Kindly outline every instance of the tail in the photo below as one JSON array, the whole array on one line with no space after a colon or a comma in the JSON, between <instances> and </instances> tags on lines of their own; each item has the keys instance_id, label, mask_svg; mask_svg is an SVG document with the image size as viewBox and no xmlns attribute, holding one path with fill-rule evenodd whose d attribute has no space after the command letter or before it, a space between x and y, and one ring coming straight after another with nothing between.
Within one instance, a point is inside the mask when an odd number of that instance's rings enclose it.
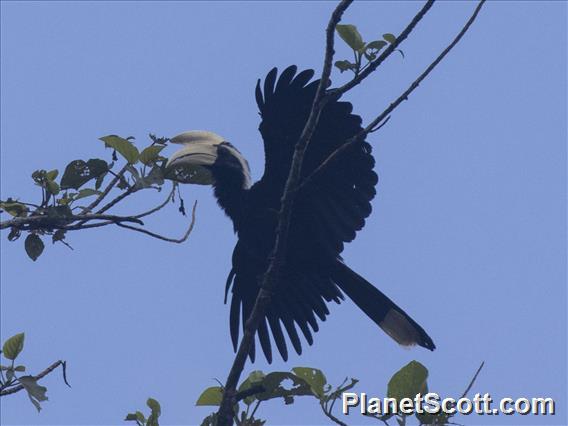
<instances>
[{"instance_id":1,"label":"tail","mask_svg":"<svg viewBox=\"0 0 568 426\"><path fill-rule=\"evenodd\" d=\"M404 346L411 346L416 344L432 351L437 347L422 327L418 324L398 306L385 295L370 283L353 271L341 261L337 261L333 279L342 291L371 319L378 325L392 338L398 343Z\"/></svg>"}]
</instances>

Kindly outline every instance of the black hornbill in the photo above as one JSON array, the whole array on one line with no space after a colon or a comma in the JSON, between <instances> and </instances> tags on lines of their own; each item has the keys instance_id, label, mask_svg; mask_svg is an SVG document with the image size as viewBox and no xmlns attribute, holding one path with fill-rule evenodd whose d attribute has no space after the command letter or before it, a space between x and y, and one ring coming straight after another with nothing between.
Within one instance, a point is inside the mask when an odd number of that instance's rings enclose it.
<instances>
[{"instance_id":1,"label":"black hornbill","mask_svg":"<svg viewBox=\"0 0 568 426\"><path fill-rule=\"evenodd\" d=\"M319 330L318 319L324 321L329 313L326 303L333 301L339 304L346 295L371 319L399 344L407 346L417 344L430 350L436 347L423 328L379 290L347 266L340 256L345 243L353 240L372 210L370 202L374 197L378 178L373 169L375 163L369 143L362 141L344 152L341 159L315 176L313 180L297 194L290 229L284 276L273 297L257 332L258 339L268 362L272 362L272 350L269 330L283 359L287 361L288 353L284 330L298 355L303 351L299 332L311 346L313 342L312 333ZM183 133L170 140L185 146L169 159L167 166L169 176L183 183L212 184L219 205L233 222L238 239L232 258L232 268L227 280L225 299L231 286L230 329L233 344L236 351L240 327L250 315L274 242L280 202L291 164L294 148L307 119L320 80L312 80L313 70L298 72L296 66L290 66L277 77L277 68L272 69L267 75L262 88L259 79L255 93L262 120L259 129L264 142L265 168L263 177L251 187L248 163L236 148L222 137L211 132L193 131ZM301 176L307 177L336 149L362 130L360 117L352 113L352 104L334 99L325 106L305 155ZM248 356L254 361L255 349L254 344Z\"/></svg>"}]
</instances>

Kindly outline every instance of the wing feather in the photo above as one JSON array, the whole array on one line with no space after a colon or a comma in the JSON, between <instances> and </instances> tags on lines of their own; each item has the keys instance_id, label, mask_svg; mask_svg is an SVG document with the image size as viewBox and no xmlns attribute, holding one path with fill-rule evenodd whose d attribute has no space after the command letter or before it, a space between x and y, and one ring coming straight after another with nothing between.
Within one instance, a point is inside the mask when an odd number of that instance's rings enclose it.
<instances>
[{"instance_id":1,"label":"wing feather","mask_svg":"<svg viewBox=\"0 0 568 426\"><path fill-rule=\"evenodd\" d=\"M258 329L260 345L268 361L272 362L272 339L284 360L288 359L288 349L284 329L295 351L300 355L302 346L298 328L308 345L313 344L313 334L319 330L318 320L323 322L329 314L328 302L340 303L344 296L332 279L329 265L339 259L345 243L355 239L357 231L361 230L372 210L371 201L376 193L377 175L373 170L375 163L370 145L365 140L349 148L297 195L290 231L286 277L274 296ZM262 119L259 128L265 147L265 169L263 177L248 191L248 202L255 207L255 214L250 216L250 226L240 226L239 239L233 258L234 275L230 318L232 339L235 347L239 337L239 319L244 323L250 314L259 289L259 279L265 271L275 233L275 212L279 210L283 188L289 172L295 145L307 120L319 82L313 79L314 70L298 71L296 66L290 66L279 74L276 68L270 70L263 82L257 81L255 96ZM361 131L362 118L354 113L350 102L332 100L324 107L306 153L301 175L307 177L336 150ZM254 347L249 355L254 359Z\"/></svg>"}]
</instances>

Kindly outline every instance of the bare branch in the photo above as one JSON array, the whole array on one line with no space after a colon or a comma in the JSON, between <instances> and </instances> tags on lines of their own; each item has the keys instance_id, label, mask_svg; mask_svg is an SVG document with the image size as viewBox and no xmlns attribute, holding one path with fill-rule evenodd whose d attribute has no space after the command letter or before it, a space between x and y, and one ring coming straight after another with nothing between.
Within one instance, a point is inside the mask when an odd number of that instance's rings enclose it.
<instances>
[{"instance_id":1,"label":"bare branch","mask_svg":"<svg viewBox=\"0 0 568 426\"><path fill-rule=\"evenodd\" d=\"M195 222L195 216L197 201L195 201L192 210L192 219L188 229L185 233L181 238L177 239L166 237L156 233L149 231L145 229L136 227L119 222L114 223L118 226L129 229L134 231L143 233L150 236L167 242L178 243L182 243L186 241L193 229Z\"/></svg>"},{"instance_id":2,"label":"bare branch","mask_svg":"<svg viewBox=\"0 0 568 426\"><path fill-rule=\"evenodd\" d=\"M483 361L477 370L469 384L464 392L461 397L461 398L465 398L471 389L481 371L484 366L484 361Z\"/></svg>"},{"instance_id":3,"label":"bare branch","mask_svg":"<svg viewBox=\"0 0 568 426\"><path fill-rule=\"evenodd\" d=\"M343 94L350 90L359 84L379 67L398 47L410 34L426 14L433 5L435 0L428 0L422 8L407 26L396 39L394 43L390 44L386 50L375 60L368 65L361 73L356 76L349 82L337 89L332 90L333 93Z\"/></svg>"},{"instance_id":4,"label":"bare branch","mask_svg":"<svg viewBox=\"0 0 568 426\"><path fill-rule=\"evenodd\" d=\"M318 175L334 161L338 159L342 154L348 151L351 147L360 142L371 132L378 130L383 125L387 123L382 120L388 120L390 115L403 101L407 100L409 96L430 73L457 44L473 23L486 0L481 0L478 4L473 14L455 38L410 86L393 102L362 131L357 135L337 149L316 168L304 181L301 186L303 188L317 175Z\"/></svg>"},{"instance_id":5,"label":"bare branch","mask_svg":"<svg viewBox=\"0 0 568 426\"><path fill-rule=\"evenodd\" d=\"M408 99L408 97L431 72L458 43L472 25L486 0L481 0L478 4L472 15L458 34L454 39L440 54L408 88L375 119L367 126L361 134L356 136L360 140L366 136L372 129L380 123L400 105L404 101Z\"/></svg>"},{"instance_id":6,"label":"bare branch","mask_svg":"<svg viewBox=\"0 0 568 426\"><path fill-rule=\"evenodd\" d=\"M309 116L301 135L295 147L293 159L282 197L275 242L271 255L271 261L263 277L260 290L251 313L245 324L244 333L224 388L223 398L218 413L218 425L230 425L233 421L233 406L235 399L236 387L252 345L257 328L270 302L274 289L280 281L288 239L288 233L295 194L300 184L303 158L319 119L321 112L328 100L341 95L357 85L375 70L398 46L405 39L433 5L433 0L429 0L404 30L382 55L353 80L338 89L326 92L334 53L334 35L336 27L342 15L352 2L348 0L343 0L333 12L326 30L326 44L324 64L320 81ZM330 156L335 157L362 139L379 125L418 85L458 42L474 20L484 0L482 0L471 19L457 37L412 85L401 97L366 128ZM329 163L333 159L329 158L325 161Z\"/></svg>"},{"instance_id":7,"label":"bare branch","mask_svg":"<svg viewBox=\"0 0 568 426\"><path fill-rule=\"evenodd\" d=\"M103 213L111 208L128 196L137 191L137 190L132 187L128 188L128 189L112 200L100 209L99 209L97 213Z\"/></svg>"},{"instance_id":8,"label":"bare branch","mask_svg":"<svg viewBox=\"0 0 568 426\"><path fill-rule=\"evenodd\" d=\"M168 195L164 202L152 209L143 213L133 216L134 217L139 219L146 216L150 215L160 210L168 204L173 198L175 193L176 186L175 182L172 186L172 189Z\"/></svg>"},{"instance_id":9,"label":"bare branch","mask_svg":"<svg viewBox=\"0 0 568 426\"><path fill-rule=\"evenodd\" d=\"M335 423L341 426L348 426L347 424L340 420L332 414L332 408L329 409L329 410L322 404L320 404L321 407L324 414L331 420Z\"/></svg>"},{"instance_id":10,"label":"bare branch","mask_svg":"<svg viewBox=\"0 0 568 426\"><path fill-rule=\"evenodd\" d=\"M218 413L218 422L220 426L233 424L233 407L236 387L245 365L256 331L270 301L273 290L279 283L285 254L287 246L288 232L296 189L300 182L301 176L301 169L305 152L319 119L320 114L328 98L325 94L332 68L335 29L345 11L351 4L353 0L342 0L332 13L330 20L326 29L326 47L323 68L321 77L309 116L295 148L290 171L284 188L274 246L271 256L271 261L266 272L263 277L261 287L250 316L245 324L244 333L224 388L223 398Z\"/></svg>"}]
</instances>

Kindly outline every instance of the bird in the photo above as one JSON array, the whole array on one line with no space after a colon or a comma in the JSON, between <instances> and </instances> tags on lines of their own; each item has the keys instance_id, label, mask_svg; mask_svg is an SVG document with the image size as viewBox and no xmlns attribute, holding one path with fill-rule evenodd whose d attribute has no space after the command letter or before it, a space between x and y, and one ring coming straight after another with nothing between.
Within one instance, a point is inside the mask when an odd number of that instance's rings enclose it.
<instances>
[{"instance_id":1,"label":"bird","mask_svg":"<svg viewBox=\"0 0 568 426\"><path fill-rule=\"evenodd\" d=\"M284 271L259 326L248 356L254 363L258 341L268 363L273 361L273 341L283 361L288 361L290 343L298 355L302 354L304 340L310 347L314 341L314 335L330 313L328 304L344 302L346 296L390 337L402 346L420 346L433 351L436 345L422 327L381 291L346 265L341 255L345 244L354 240L370 214L378 180L371 145L363 139L343 151L340 158L316 174L296 193L284 262ZM237 148L223 137L213 132L196 130L184 132L170 139L172 143L183 146L169 158L166 165L166 176L181 183L211 185L218 204L232 222L238 239L232 255L232 265L226 281L225 302L231 292L229 322L233 349L237 350L240 331L251 314L274 243L281 202L295 147L310 112L319 82L310 68L299 72L296 65L285 68L279 75L277 68L270 69L263 82L257 81L255 95L261 119L259 130L263 140L265 156L264 175L252 185L249 164ZM308 177L336 150L362 131L362 118L354 113L350 102L333 99L324 106L306 152L301 172L302 179Z\"/></svg>"}]
</instances>

